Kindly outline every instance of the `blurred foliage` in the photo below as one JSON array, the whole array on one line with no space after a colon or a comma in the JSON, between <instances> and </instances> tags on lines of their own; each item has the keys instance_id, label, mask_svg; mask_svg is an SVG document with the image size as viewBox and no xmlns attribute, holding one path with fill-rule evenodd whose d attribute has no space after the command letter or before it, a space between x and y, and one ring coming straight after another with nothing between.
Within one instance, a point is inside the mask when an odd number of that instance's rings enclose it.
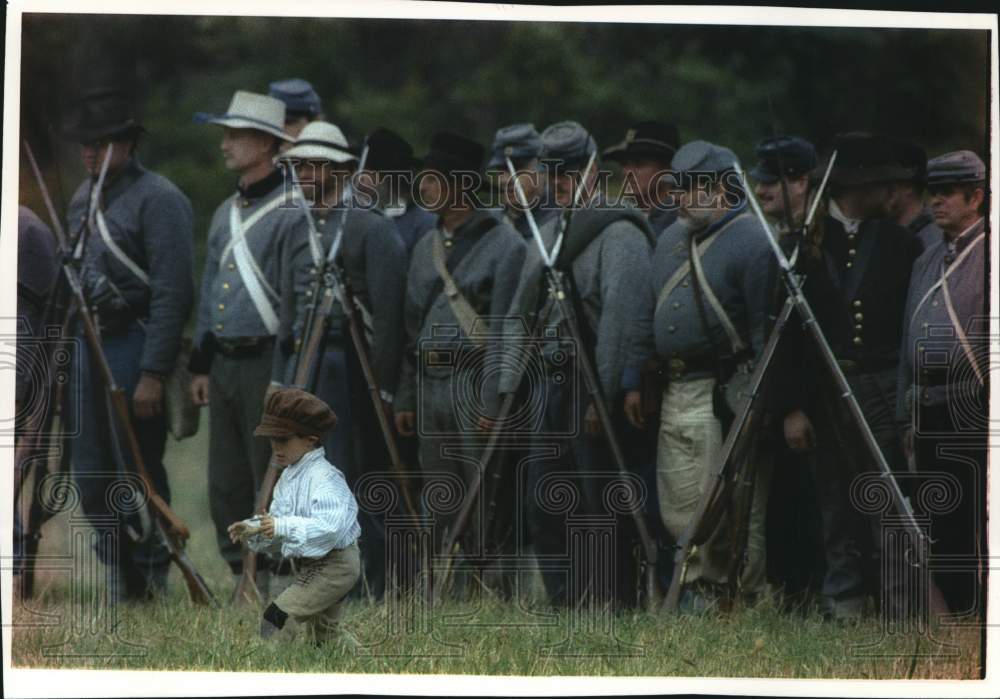
<instances>
[{"instance_id":1,"label":"blurred foliage","mask_svg":"<svg viewBox=\"0 0 1000 699\"><path fill-rule=\"evenodd\" d=\"M76 93L84 86L115 81L128 85L136 95L149 136L140 148L143 162L174 180L194 201L199 250L213 210L232 189L236 178L221 167L218 129L192 123L194 111L223 112L236 88L265 92L269 81L296 75L310 80L323 98L326 115L354 140L380 124L400 131L422 153L434 131L448 127L488 143L497 127L516 121L532 121L540 128L569 117L591 128L601 146L617 141L636 120L655 118L678 123L683 139L703 138L731 146L743 160L752 160L754 143L772 131L767 98L773 101L777 130L805 135L823 149L837 132L865 128L921 141L931 155L958 148L987 151L989 40L983 31L504 22L28 14L23 17L21 132L34 143L49 182L64 181L57 189L63 203L83 174L72 146L59 140L58 131ZM22 168L22 201L42 211L26 167Z\"/></svg>"}]
</instances>

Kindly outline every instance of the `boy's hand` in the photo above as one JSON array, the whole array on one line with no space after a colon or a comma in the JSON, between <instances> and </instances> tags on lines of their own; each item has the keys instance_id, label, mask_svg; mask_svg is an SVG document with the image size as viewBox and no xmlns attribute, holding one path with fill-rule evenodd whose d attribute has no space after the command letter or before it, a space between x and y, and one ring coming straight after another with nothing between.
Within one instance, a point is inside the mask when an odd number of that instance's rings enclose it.
<instances>
[{"instance_id":1,"label":"boy's hand","mask_svg":"<svg viewBox=\"0 0 1000 699\"><path fill-rule=\"evenodd\" d=\"M274 518L269 515L263 515L260 519L260 533L264 538L269 539L274 538L275 532L275 527Z\"/></svg>"},{"instance_id":2,"label":"boy's hand","mask_svg":"<svg viewBox=\"0 0 1000 699\"><path fill-rule=\"evenodd\" d=\"M227 530L231 540L234 543L243 543L251 534L252 527L245 521L239 521L229 525Z\"/></svg>"}]
</instances>

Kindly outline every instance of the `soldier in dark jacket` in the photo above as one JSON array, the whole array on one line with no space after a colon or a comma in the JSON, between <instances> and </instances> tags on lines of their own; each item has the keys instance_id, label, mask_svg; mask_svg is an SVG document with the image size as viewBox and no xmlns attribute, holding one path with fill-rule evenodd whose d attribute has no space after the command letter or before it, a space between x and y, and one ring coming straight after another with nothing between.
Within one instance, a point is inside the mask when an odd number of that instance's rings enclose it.
<instances>
[{"instance_id":1,"label":"soldier in dark jacket","mask_svg":"<svg viewBox=\"0 0 1000 699\"><path fill-rule=\"evenodd\" d=\"M930 519L931 559L930 568L951 612L962 617L984 618L986 543L986 430L988 410L989 330L987 302L986 168L982 160L972 151L956 151L934 158L927 165L928 194L935 221L944 233L941 241L924 252L914 265L906 304L898 382L897 418L908 432L903 444L922 479L915 503ZM933 491L947 493L947 498L920 497Z\"/></svg>"},{"instance_id":2,"label":"soldier in dark jacket","mask_svg":"<svg viewBox=\"0 0 1000 699\"><path fill-rule=\"evenodd\" d=\"M329 251L341 226L343 231L334 263L354 296L370 362L383 401L390 415L398 380L403 340L403 301L407 259L405 249L391 221L375 209L367 209L344 202L344 194L358 160L339 127L320 120L307 125L291 148L282 153L281 160L296 169L304 196L310 198L316 236L308 229L286 248L278 343L272 380L292 385L302 356L306 318L313 299L318 270L327 263ZM348 327L343 306L338 298L331 309L321 354L315 357L315 379L307 377L303 385L325 401L339 417L336 426L323 438L327 458L342 471L353 491L364 473L389 470L390 461ZM381 598L385 584L384 524L381 518L363 510L359 514L363 534L360 540L366 588L377 598Z\"/></svg>"},{"instance_id":3,"label":"soldier in dark jacket","mask_svg":"<svg viewBox=\"0 0 1000 699\"><path fill-rule=\"evenodd\" d=\"M791 596L805 592L815 586L822 575L822 550L815 486L809 466L812 457L810 444L786 444L780 418L773 435L769 434L766 444L773 457L773 470L767 517L768 574L779 581L785 595ZM809 141L797 136L783 135L764 139L755 148L759 163L749 172L754 182L754 191L763 213L767 217L784 253L794 264L802 250L803 227L821 180L816 149ZM778 279L771 297L770 322L776 321L787 296L784 286ZM773 360L775 366L798 362L798 356L788 356L789 343L780 342ZM799 323L794 311L788 325ZM785 335L796 331L786 326Z\"/></svg>"},{"instance_id":4,"label":"soldier in dark jacket","mask_svg":"<svg viewBox=\"0 0 1000 699\"><path fill-rule=\"evenodd\" d=\"M642 121L628 129L624 140L604 151L603 156L606 160L620 163L624 178L623 191L635 199L637 205L647 215L652 232L657 237L677 219L677 204L671 193L670 163L680 144L677 126L657 121Z\"/></svg>"},{"instance_id":5,"label":"soldier in dark jacket","mask_svg":"<svg viewBox=\"0 0 1000 699\"><path fill-rule=\"evenodd\" d=\"M100 88L84 94L77 121L66 132L80 146L84 166L90 176L73 195L67 214L71 230L86 229L87 240L81 271L84 290L100 326L104 353L116 381L130 397L131 418L143 459L157 492L169 503L170 493L163 461L167 427L163 406L163 382L174 368L181 345L182 332L193 304L193 276L192 208L188 199L171 181L142 167L135 153L142 129L122 92L113 88ZM109 515L109 489L114 488L117 479L107 422L101 418L103 402L101 378L93 367L89 349L81 333L76 367L82 399L74 423L79 435L73 442L73 473L81 492L84 511L98 522ZM117 562L119 574L111 580L111 599L144 599L164 590L169 559L165 546L154 535L137 544L119 528L113 537L100 537L96 554L105 563ZM98 177L107 153L110 153L102 191L95 190Z\"/></svg>"},{"instance_id":6,"label":"soldier in dark jacket","mask_svg":"<svg viewBox=\"0 0 1000 699\"><path fill-rule=\"evenodd\" d=\"M412 146L398 134L386 128L377 128L368 135L366 143L369 149L365 172L360 179L359 192L362 196L367 193L372 193L375 207L394 223L408 256L412 253L417 241L434 228L436 221L434 214L414 203L413 190L413 172L420 167L420 161L414 157Z\"/></svg>"},{"instance_id":7,"label":"soldier in dark jacket","mask_svg":"<svg viewBox=\"0 0 1000 699\"><path fill-rule=\"evenodd\" d=\"M903 467L900 437L894 418L900 332L912 264L922 248L918 239L887 217L891 183L912 176L913 172L901 167L887 140L859 132L838 137L834 144L838 157L830 179L831 192L825 215L809 232L799 253L799 269L805 276L804 290L828 342L891 469ZM866 597L878 587L875 574L881 536L875 516L866 519L851 503L852 486L863 487L865 474L872 470L872 461L863 453L855 459L842 447L857 428L843 423L843 403L829 391L814 391L815 378L829 376L810 341L791 324L788 340L802 343L788 353L778 405L787 444L794 450L815 449L815 475L822 518L826 569L820 602L825 616L838 619L853 618L863 613ZM896 614L903 595L883 579L885 614Z\"/></svg>"},{"instance_id":8,"label":"soldier in dark jacket","mask_svg":"<svg viewBox=\"0 0 1000 699\"><path fill-rule=\"evenodd\" d=\"M477 467L485 432L498 410L496 372L486 368L495 367L502 348L503 319L508 312L524 260L526 244L518 233L478 206L475 189L481 181L484 147L458 134L443 131L433 137L419 177L421 204L438 213L437 228L417 241L410 260L404 307L406 338L400 382L395 401L397 430L405 436L420 435L419 454L426 498L434 516L436 551L454 521L459 502ZM480 499L460 540L463 557L477 557L483 543L479 512L482 503Z\"/></svg>"}]
</instances>

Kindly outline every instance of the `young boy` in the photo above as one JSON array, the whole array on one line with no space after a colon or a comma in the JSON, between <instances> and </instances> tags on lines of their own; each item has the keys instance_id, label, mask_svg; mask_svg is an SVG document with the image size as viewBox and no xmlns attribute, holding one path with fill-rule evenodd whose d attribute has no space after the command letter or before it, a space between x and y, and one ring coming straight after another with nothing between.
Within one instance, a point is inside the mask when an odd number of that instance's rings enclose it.
<instances>
[{"instance_id":1,"label":"young boy","mask_svg":"<svg viewBox=\"0 0 1000 699\"><path fill-rule=\"evenodd\" d=\"M261 517L233 523L227 528L233 542L245 542L255 551L282 555L291 560L297 573L294 581L264 610L260 636L268 638L283 628L304 624L312 640L321 643L341 635L338 624L342 601L360 576L360 564L357 540L361 531L357 519L358 507L342 473L326 460L320 438L336 424L337 417L325 402L300 389L278 388L267 393L260 425L254 431L255 436L270 438L274 462L283 470L275 488L270 511Z\"/></svg>"}]
</instances>

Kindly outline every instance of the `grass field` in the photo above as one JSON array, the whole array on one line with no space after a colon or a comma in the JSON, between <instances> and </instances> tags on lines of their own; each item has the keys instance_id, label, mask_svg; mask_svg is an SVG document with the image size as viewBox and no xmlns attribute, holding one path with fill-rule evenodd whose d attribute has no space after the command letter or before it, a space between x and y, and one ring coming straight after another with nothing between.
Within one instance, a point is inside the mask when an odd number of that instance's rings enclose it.
<instances>
[{"instance_id":1,"label":"grass field","mask_svg":"<svg viewBox=\"0 0 1000 699\"><path fill-rule=\"evenodd\" d=\"M526 604L505 604L489 599L467 603L450 602L428 611L418 600L403 600L390 605L356 601L347 604L344 624L362 646L354 651L337 644L315 649L302 640L278 645L257 639L259 609L226 605L232 586L230 575L218 555L208 514L205 455L206 423L196 438L168 445L167 458L176 512L192 527L188 553L224 605L218 610L192 606L178 572L172 570L168 597L156 603L122 605L110 614L95 604L94 590L84 585L82 596L71 596L68 574L40 573L35 598L14 611L12 661L18 667L298 672L495 674L537 676L560 675L753 677L891 679L911 678L979 679L980 631L969 627L940 627L929 633L884 633L877 621L847 627L823 622L818 615L784 614L767 603L721 615L679 617L636 613L586 615L552 611ZM41 553L58 556L69 551L70 515L61 515L46 525ZM75 563L77 575L95 562L87 555Z\"/></svg>"}]
</instances>

